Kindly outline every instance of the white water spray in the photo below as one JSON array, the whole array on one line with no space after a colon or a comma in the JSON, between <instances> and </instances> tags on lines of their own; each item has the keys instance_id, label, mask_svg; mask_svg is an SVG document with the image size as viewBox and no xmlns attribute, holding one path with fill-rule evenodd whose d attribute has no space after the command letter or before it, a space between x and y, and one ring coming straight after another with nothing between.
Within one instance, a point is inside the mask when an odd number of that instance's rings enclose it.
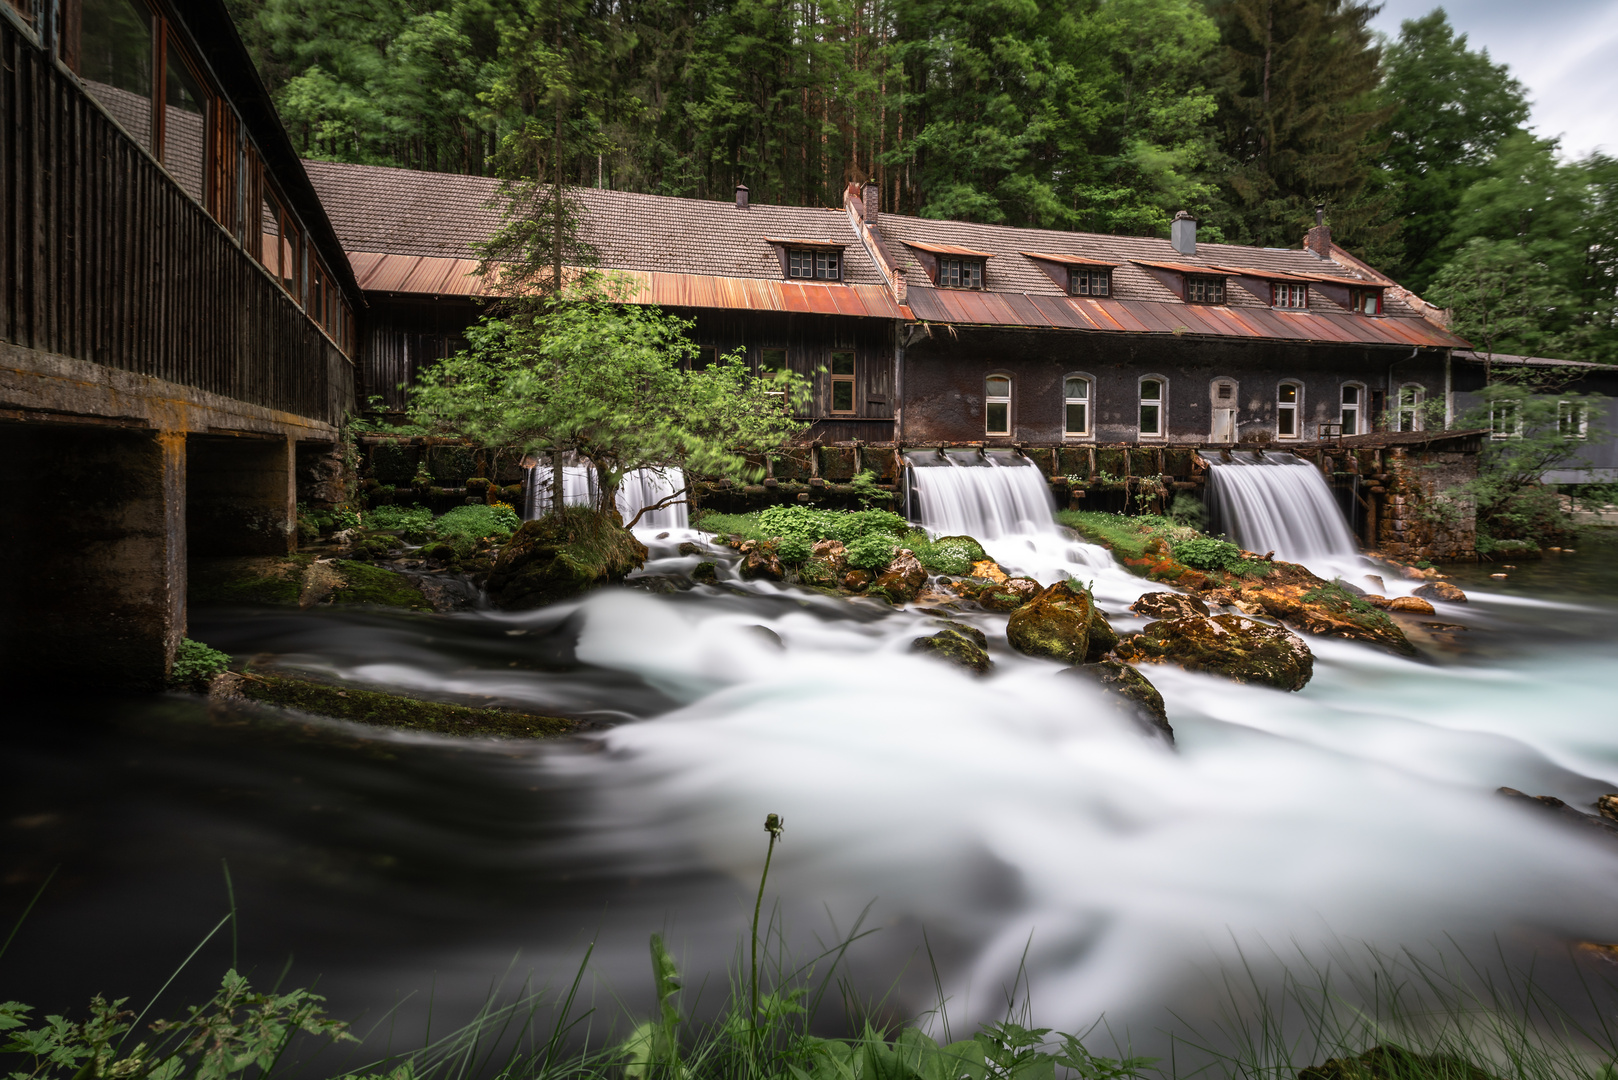
<instances>
[{"instance_id":1,"label":"white water spray","mask_svg":"<svg viewBox=\"0 0 1618 1080\"><path fill-rule=\"evenodd\" d=\"M680 490L685 484L683 473L677 466L661 469L636 469L625 474L616 495L616 503L620 514L627 523L644 507L656 503ZM597 496L598 488L595 468L586 463L563 465L564 505L591 505ZM552 496L552 468L547 462L529 468L525 518L532 519L549 512ZM687 504L682 502L650 511L641 518L635 530L689 530L689 514Z\"/></svg>"},{"instance_id":2,"label":"white water spray","mask_svg":"<svg viewBox=\"0 0 1618 1080\"><path fill-rule=\"evenodd\" d=\"M1331 491L1315 465L1290 454L1259 455L1239 451L1229 464L1214 464L1209 485L1210 500L1228 532L1243 548L1260 553L1274 551L1279 558L1304 564L1356 557L1359 550Z\"/></svg>"}]
</instances>

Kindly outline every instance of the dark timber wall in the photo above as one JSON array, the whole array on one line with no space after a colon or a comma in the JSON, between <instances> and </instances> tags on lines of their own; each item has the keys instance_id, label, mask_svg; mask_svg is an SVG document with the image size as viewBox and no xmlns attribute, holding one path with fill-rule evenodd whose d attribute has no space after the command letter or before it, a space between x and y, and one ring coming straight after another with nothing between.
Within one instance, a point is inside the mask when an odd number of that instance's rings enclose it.
<instances>
[{"instance_id":1,"label":"dark timber wall","mask_svg":"<svg viewBox=\"0 0 1618 1080\"><path fill-rule=\"evenodd\" d=\"M407 408L407 394L399 387L414 383L418 372L439 360L467 347L464 330L478 319L483 306L470 300L372 296L366 318L362 356L364 374L362 390L363 403L369 409L377 398L383 411L400 412Z\"/></svg>"},{"instance_id":2,"label":"dark timber wall","mask_svg":"<svg viewBox=\"0 0 1618 1080\"><path fill-rule=\"evenodd\" d=\"M1380 407L1392 364L1392 388L1419 384L1429 401L1443 402L1446 369L1442 351L1428 351L1411 360L1410 351L1261 341L1222 341L1162 335L1153 337L971 328L934 327L930 335L907 346L904 359L905 412L901 439L907 443L985 441L984 378L993 372L1012 376L1012 436L986 440L992 444L1085 442L1119 443L1138 442L1138 380L1151 375L1165 380L1166 438L1144 441L1210 443L1213 380L1226 378L1237 382L1237 437L1250 440L1274 439L1278 386L1285 380L1302 386L1298 412L1302 439L1313 440L1318 422L1338 420L1343 384L1363 386L1363 416L1373 417L1373 394ZM1086 439L1064 439L1063 380L1071 374L1092 378L1092 435Z\"/></svg>"},{"instance_id":3,"label":"dark timber wall","mask_svg":"<svg viewBox=\"0 0 1618 1080\"><path fill-rule=\"evenodd\" d=\"M148 375L269 408L336 424L354 401L353 366L257 263L87 97L39 48L9 22L0 19L0 339L26 348Z\"/></svg>"}]
</instances>

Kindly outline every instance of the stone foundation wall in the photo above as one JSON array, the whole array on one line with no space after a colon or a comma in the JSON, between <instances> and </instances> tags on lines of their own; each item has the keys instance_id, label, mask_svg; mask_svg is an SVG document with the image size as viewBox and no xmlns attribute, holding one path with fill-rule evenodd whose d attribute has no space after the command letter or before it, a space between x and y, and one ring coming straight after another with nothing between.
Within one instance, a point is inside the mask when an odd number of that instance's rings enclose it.
<instances>
[{"instance_id":1,"label":"stone foundation wall","mask_svg":"<svg viewBox=\"0 0 1618 1080\"><path fill-rule=\"evenodd\" d=\"M1395 448L1387 451L1384 461L1388 475L1377 537L1377 548L1390 557L1411 560L1467 560L1476 559L1476 528L1475 505L1470 496L1445 494L1477 477L1477 455L1472 453Z\"/></svg>"}]
</instances>

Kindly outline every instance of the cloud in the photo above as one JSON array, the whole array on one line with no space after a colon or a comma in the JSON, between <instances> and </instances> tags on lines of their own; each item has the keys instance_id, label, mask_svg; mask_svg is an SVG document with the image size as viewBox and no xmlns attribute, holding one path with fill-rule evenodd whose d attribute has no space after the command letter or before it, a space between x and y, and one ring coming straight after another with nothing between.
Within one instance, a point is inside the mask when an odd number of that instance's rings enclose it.
<instances>
[{"instance_id":1,"label":"cloud","mask_svg":"<svg viewBox=\"0 0 1618 1080\"><path fill-rule=\"evenodd\" d=\"M1486 48L1494 61L1509 64L1513 75L1528 88L1533 107L1531 124L1541 136L1560 136L1566 155L1579 158L1599 148L1618 155L1618 65L1611 59L1618 54L1618 6L1607 0L1541 0L1529 7L1512 0L1461 0L1443 5L1457 31L1467 34L1470 48ZM1424 15L1438 5L1427 0L1388 0L1373 26L1394 37L1402 21Z\"/></svg>"}]
</instances>

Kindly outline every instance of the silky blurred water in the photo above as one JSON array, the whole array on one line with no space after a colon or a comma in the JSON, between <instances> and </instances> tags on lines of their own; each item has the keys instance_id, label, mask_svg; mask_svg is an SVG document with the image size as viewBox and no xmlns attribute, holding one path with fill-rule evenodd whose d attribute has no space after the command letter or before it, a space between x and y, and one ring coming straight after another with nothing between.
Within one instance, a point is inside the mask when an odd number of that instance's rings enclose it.
<instances>
[{"instance_id":1,"label":"silky blurred water","mask_svg":"<svg viewBox=\"0 0 1618 1080\"><path fill-rule=\"evenodd\" d=\"M727 568L720 584L668 597L615 589L534 613L431 616L359 611L193 611L192 634L234 654L350 681L585 717L595 730L555 744L449 740L286 716L211 711L193 698L98 702L64 692L25 704L12 725L3 794L5 911L18 912L55 866L56 876L0 966L0 995L65 1009L94 994L150 994L227 908L221 861L228 861L241 909L240 962L266 980L318 981L339 1012L378 1015L413 993L395 1022L419 1034L429 993L442 1016L468 1012L503 972L566 977L594 941L594 995L608 1012L646 1001L646 935L667 933L694 985L721 986L751 909L770 811L787 819L769 882L795 950L806 956L860 917L881 930L851 951L853 984L901 1016L933 1004L928 947L958 1020L998 1016L1013 984L1041 1023L1073 1030L1104 1016L1147 1046L1174 1023L1218 1012L1218 972L1247 964L1259 979L1367 944L1553 959L1575 940L1618 940L1618 847L1493 793L1502 784L1584 805L1618 786L1618 740L1610 686L1618 611L1581 581L1575 598L1474 593L1471 605L1441 605L1433 628L1410 622L1424 655L1406 660L1366 646L1314 638L1315 680L1295 695L1154 666L1178 740L1173 748L1130 725L1057 667L1010 651L1001 615L965 615L989 635L996 671L985 680L909 652L911 640L936 629L927 613L736 581ZM1075 540L1008 535L989 548L1003 563L1088 577L1120 630L1138 625L1124 607L1148 586ZM191 1001L230 959L230 942L213 939L175 993ZM705 556L677 554L678 534L653 541L652 571L674 573Z\"/></svg>"}]
</instances>

